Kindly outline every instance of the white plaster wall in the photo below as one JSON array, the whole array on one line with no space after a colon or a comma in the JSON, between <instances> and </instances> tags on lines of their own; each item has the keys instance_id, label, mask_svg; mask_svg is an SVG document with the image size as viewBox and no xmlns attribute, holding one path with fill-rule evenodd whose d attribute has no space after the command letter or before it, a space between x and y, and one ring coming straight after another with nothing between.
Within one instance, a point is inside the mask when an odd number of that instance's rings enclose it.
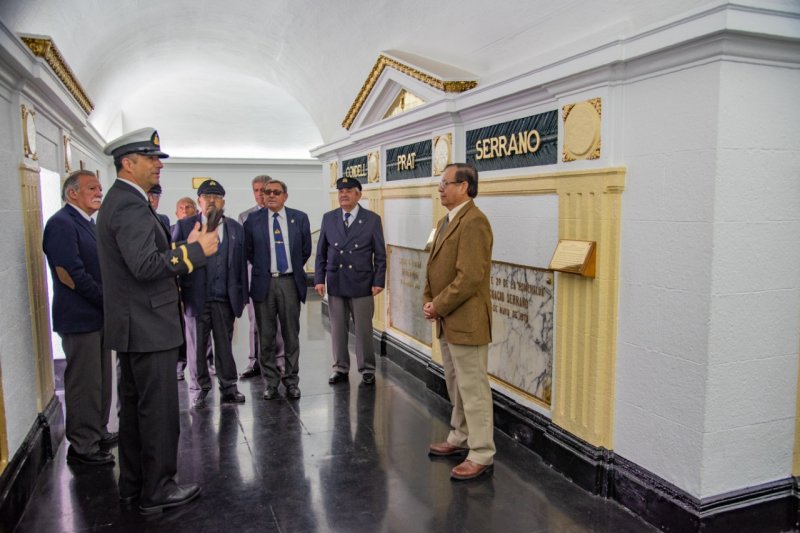
<instances>
[{"instance_id":1,"label":"white plaster wall","mask_svg":"<svg viewBox=\"0 0 800 533\"><path fill-rule=\"evenodd\" d=\"M192 188L192 177L206 176L219 181L226 190L226 214L236 219L241 212L255 205L252 193L251 182L255 176L265 174L285 182L288 188L288 196L286 206L306 212L309 217L312 232L319 229L322 214L330 209L328 190L322 183L322 165L316 161L294 162L290 164L278 161L228 160L223 163L213 161L166 159L164 168L161 173L161 183L163 191L158 211L170 217L171 224L176 222L175 206L178 199L187 195L197 201L197 191ZM169 153L167 140L162 139L164 150Z\"/></svg>"},{"instance_id":2,"label":"white plaster wall","mask_svg":"<svg viewBox=\"0 0 800 533\"><path fill-rule=\"evenodd\" d=\"M714 220L714 246L709 323L708 376L701 494L705 496L788 477L791 473L794 439L797 360L800 329L800 145L797 140L800 111L794 103L800 83L800 70L735 62L722 64Z\"/></svg>"},{"instance_id":3,"label":"white plaster wall","mask_svg":"<svg viewBox=\"0 0 800 533\"><path fill-rule=\"evenodd\" d=\"M614 451L701 499L791 476L800 324L800 260L800 150L796 142L800 112L790 104L800 83L799 70L734 61L715 61L624 84L615 118L620 121L621 158L628 169L623 205L622 246L614 440Z\"/></svg>"},{"instance_id":4,"label":"white plaster wall","mask_svg":"<svg viewBox=\"0 0 800 533\"><path fill-rule=\"evenodd\" d=\"M540 268L547 268L558 241L558 195L506 196L483 196L479 194L475 204L485 213L491 224L494 238L492 260Z\"/></svg>"},{"instance_id":5,"label":"white plaster wall","mask_svg":"<svg viewBox=\"0 0 800 533\"><path fill-rule=\"evenodd\" d=\"M717 130L719 66L713 63L632 81L620 87L622 108L613 112L614 119L621 121L620 137L614 141L622 146L622 158L628 170L622 208L621 259L615 410L614 451L696 496L700 496L708 354L708 328L713 242L713 207Z\"/></svg>"},{"instance_id":6,"label":"white plaster wall","mask_svg":"<svg viewBox=\"0 0 800 533\"><path fill-rule=\"evenodd\" d=\"M433 201L429 198L399 198L397 199L386 199L383 206L384 210L383 222L385 241L387 245L402 246L417 249L424 249L429 236L437 221L433 220Z\"/></svg>"},{"instance_id":7,"label":"white plaster wall","mask_svg":"<svg viewBox=\"0 0 800 533\"><path fill-rule=\"evenodd\" d=\"M36 370L31 329L25 252L22 207L19 179L19 168L22 158L22 149L19 101L0 83L0 143L0 178L7 192L0 206L0 242L4 250L0 257L0 285L3 289L3 311L0 315L0 364L5 412L8 449L12 458L35 422L38 411L36 397Z\"/></svg>"}]
</instances>

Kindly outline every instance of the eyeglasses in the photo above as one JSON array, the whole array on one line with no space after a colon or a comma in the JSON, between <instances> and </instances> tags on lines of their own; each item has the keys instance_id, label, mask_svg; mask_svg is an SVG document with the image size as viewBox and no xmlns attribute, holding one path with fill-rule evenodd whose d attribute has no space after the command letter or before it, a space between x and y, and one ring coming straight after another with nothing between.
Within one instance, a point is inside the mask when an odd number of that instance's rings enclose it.
<instances>
[{"instance_id":1,"label":"eyeglasses","mask_svg":"<svg viewBox=\"0 0 800 533\"><path fill-rule=\"evenodd\" d=\"M447 185L463 183L463 181L459 181L457 180L453 181L449 181L442 180L439 184L439 188L444 189Z\"/></svg>"},{"instance_id":2,"label":"eyeglasses","mask_svg":"<svg viewBox=\"0 0 800 533\"><path fill-rule=\"evenodd\" d=\"M279 196L283 194L283 191L280 189L262 189L263 194L267 195L268 196Z\"/></svg>"}]
</instances>

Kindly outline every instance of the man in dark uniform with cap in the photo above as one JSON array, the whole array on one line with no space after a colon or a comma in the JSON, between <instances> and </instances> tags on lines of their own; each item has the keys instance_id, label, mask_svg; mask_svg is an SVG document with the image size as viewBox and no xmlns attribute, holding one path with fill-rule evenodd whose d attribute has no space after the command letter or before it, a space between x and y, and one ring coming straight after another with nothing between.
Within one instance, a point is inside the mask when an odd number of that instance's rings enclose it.
<instances>
[{"instance_id":1,"label":"man in dark uniform with cap","mask_svg":"<svg viewBox=\"0 0 800 533\"><path fill-rule=\"evenodd\" d=\"M120 475L119 484L120 499L125 505L139 501L140 513L151 514L188 503L200 495L198 484L178 485L175 480L179 431L178 400L175 371L179 346L183 343L176 275L188 273L206 263L206 258L217 251L217 236L196 228L188 237L186 242L170 246L170 236L148 202L147 193L159 181L162 159L168 157L161 149L157 132L150 127L125 134L105 147L105 153L113 157L118 176L100 208L97 224L98 252L103 282L104 338L106 347L117 351L120 361L120 394L121 398L119 452Z\"/></svg>"},{"instance_id":2,"label":"man in dark uniform with cap","mask_svg":"<svg viewBox=\"0 0 800 533\"><path fill-rule=\"evenodd\" d=\"M315 276L315 290L324 297L327 285L333 353L333 372L329 378L329 383L334 384L348 379L350 360L348 345L348 325L352 315L354 327L356 360L364 385L373 385L375 381L375 353L373 345L372 322L374 311L374 297L382 291L385 285L386 255L381 219L379 215L360 206L358 202L362 194L362 184L355 178L343 177L337 180L339 208L324 214L316 253Z\"/></svg>"},{"instance_id":3,"label":"man in dark uniform with cap","mask_svg":"<svg viewBox=\"0 0 800 533\"><path fill-rule=\"evenodd\" d=\"M181 275L181 297L184 304L187 344L195 347L194 352L187 350L190 377L189 388L193 408L200 409L205 407L206 398L211 387L211 381L206 363L206 346L212 332L215 347L216 371L220 392L220 403L245 403L245 397L237 389L237 373L232 351L232 341L235 317L240 317L249 298L244 236L244 230L238 222L224 216L217 229L220 243L217 253L209 257L207 264L186 275ZM197 223L206 223L211 209L222 210L225 204L225 190L216 180L206 180L198 187L198 202L202 213L178 221L175 236L178 241L190 234ZM188 343L193 335L194 343Z\"/></svg>"}]
</instances>

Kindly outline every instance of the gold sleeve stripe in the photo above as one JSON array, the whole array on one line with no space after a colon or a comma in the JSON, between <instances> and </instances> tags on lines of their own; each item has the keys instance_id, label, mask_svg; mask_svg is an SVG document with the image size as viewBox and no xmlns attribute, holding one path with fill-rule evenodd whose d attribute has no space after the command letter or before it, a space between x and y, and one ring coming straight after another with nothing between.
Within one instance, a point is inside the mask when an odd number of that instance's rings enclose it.
<instances>
[{"instance_id":1,"label":"gold sleeve stripe","mask_svg":"<svg viewBox=\"0 0 800 533\"><path fill-rule=\"evenodd\" d=\"M181 245L180 248L183 254L183 260L186 265L187 265L188 269L188 273L192 272L194 268L192 262L190 261L188 251L185 245Z\"/></svg>"},{"instance_id":2,"label":"gold sleeve stripe","mask_svg":"<svg viewBox=\"0 0 800 533\"><path fill-rule=\"evenodd\" d=\"M173 241L171 244L171 249L174 250L176 249L176 245Z\"/></svg>"}]
</instances>

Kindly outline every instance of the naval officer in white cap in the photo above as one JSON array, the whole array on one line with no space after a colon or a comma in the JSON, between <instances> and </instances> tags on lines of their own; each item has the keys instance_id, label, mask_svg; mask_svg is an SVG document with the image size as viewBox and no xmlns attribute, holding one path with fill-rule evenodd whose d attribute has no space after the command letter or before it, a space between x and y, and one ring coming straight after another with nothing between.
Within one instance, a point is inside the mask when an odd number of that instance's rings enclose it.
<instances>
[{"instance_id":1,"label":"naval officer in white cap","mask_svg":"<svg viewBox=\"0 0 800 533\"><path fill-rule=\"evenodd\" d=\"M190 273L194 268L204 265L207 257L215 253L218 245L216 233L205 233L198 223L185 242L170 244L170 236L148 201L147 194L159 181L162 159L169 156L161 150L158 134L153 128L145 128L124 135L107 145L105 153L113 157L118 176L100 208L97 223L98 252L104 291L104 338L106 347L117 351L120 362L120 387L119 490L121 502L126 505L138 504L141 514L153 514L191 502L201 493L198 484L178 485L176 481L178 439L179 435L178 400L175 371L179 347L184 341L182 331L176 275Z\"/></svg>"}]
</instances>

